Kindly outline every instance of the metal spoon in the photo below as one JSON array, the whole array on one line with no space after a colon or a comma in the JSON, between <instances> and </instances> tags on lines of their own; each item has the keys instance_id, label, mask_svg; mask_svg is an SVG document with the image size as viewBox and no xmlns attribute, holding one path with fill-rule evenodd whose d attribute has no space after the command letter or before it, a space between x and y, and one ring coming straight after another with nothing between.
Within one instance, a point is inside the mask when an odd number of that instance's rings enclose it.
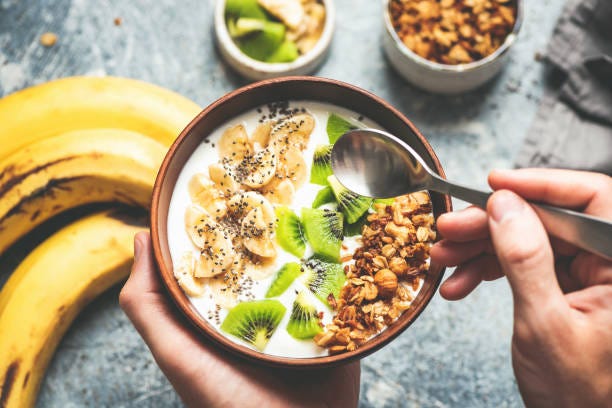
<instances>
[{"instance_id":1,"label":"metal spoon","mask_svg":"<svg viewBox=\"0 0 612 408\"><path fill-rule=\"evenodd\" d=\"M388 198L422 190L430 190L450 195L484 208L491 193L477 190L444 180L431 170L420 155L403 141L392 135L382 131L369 129L359 129L345 133L334 145L331 156L332 170L342 185L357 194L369 197ZM549 234L590 252L612 260L612 222L570 210L547 205L531 203Z\"/></svg>"}]
</instances>

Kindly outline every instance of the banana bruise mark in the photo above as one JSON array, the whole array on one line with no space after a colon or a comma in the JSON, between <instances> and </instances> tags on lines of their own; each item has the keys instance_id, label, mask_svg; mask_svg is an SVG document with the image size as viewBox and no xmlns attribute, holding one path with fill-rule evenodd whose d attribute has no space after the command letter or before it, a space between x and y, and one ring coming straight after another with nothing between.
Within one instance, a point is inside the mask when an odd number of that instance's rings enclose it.
<instances>
[{"instance_id":1,"label":"banana bruise mark","mask_svg":"<svg viewBox=\"0 0 612 408\"><path fill-rule=\"evenodd\" d=\"M4 408L7 407L9 395L14 385L14 383L19 367L20 361L18 360L12 362L8 367L5 373L4 378L0 392L0 408Z\"/></svg>"},{"instance_id":2,"label":"banana bruise mark","mask_svg":"<svg viewBox=\"0 0 612 408\"><path fill-rule=\"evenodd\" d=\"M46 185L35 190L28 196L23 198L0 219L0 226L6 220L11 217L22 212L22 207L28 203L42 197L47 196L53 197L54 193L54 190L62 190L69 191L73 188L66 185L65 184L84 178L84 176L76 176L78 177L59 178L50 180ZM0 231L2 231L3 227L0 227Z\"/></svg>"},{"instance_id":3,"label":"banana bruise mark","mask_svg":"<svg viewBox=\"0 0 612 408\"><path fill-rule=\"evenodd\" d=\"M14 166L12 165L7 167L0 175L0 180L4 179L6 175L8 178L4 184L0 185L0 197L4 196L9 190L20 183L25 179L30 176L46 169L57 164L77 158L78 156L68 156L63 158L48 162L33 168L26 172L21 174L14 174Z\"/></svg>"}]
</instances>

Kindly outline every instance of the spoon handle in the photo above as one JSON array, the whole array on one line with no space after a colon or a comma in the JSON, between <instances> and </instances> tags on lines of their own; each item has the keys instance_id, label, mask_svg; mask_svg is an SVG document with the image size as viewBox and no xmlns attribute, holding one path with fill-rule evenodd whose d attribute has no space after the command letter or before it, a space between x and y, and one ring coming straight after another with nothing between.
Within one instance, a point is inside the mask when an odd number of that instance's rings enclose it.
<instances>
[{"instance_id":1,"label":"spoon handle","mask_svg":"<svg viewBox=\"0 0 612 408\"><path fill-rule=\"evenodd\" d=\"M612 222L606 220L563 208L529 202L536 212L548 233L551 235L585 250L596 254L608 260L612 260ZM491 194L450 182L438 177L434 176L427 188L442 193L450 195L485 209L487 201Z\"/></svg>"}]
</instances>

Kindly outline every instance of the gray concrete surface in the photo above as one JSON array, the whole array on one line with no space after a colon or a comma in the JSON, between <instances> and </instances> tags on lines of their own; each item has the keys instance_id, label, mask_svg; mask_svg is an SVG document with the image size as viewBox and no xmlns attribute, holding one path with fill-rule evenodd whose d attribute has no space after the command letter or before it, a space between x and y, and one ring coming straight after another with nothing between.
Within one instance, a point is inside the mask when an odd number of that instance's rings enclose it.
<instances>
[{"instance_id":1,"label":"gray concrete surface","mask_svg":"<svg viewBox=\"0 0 612 408\"><path fill-rule=\"evenodd\" d=\"M63 76L90 74L120 75L142 79L173 89L205 105L244 83L223 64L213 46L211 26L213 2L209 0L99 0L0 0L0 95ZM443 97L426 94L404 83L385 63L380 45L381 4L372 0L337 0L337 28L330 57L316 74L353 83L384 97L408 116L428 137L451 179L484 188L487 171L495 167L511 167L544 88L544 67L534 59L535 52L542 52L564 1L560 0L526 1L525 22L508 66L498 78L479 91L456 97ZM486 283L466 300L451 304L436 296L417 322L392 344L363 361L362 388L360 402L361 407L511 407L522 406L510 364L511 298L506 282ZM80 316L62 342L46 376L37 405L43 407L76 407L181 406L180 401L154 362L148 350L117 305L118 288L98 299ZM58 44L50 50L39 45L38 37L47 30L59 34ZM115 16L124 19L121 27L113 24Z\"/></svg>"}]
</instances>

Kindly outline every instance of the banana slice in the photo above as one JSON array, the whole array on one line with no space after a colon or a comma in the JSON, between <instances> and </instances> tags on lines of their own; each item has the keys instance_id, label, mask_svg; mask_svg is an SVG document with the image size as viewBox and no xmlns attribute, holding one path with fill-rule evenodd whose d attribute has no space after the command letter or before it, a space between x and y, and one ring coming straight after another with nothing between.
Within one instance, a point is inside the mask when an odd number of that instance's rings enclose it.
<instances>
[{"instance_id":1,"label":"banana slice","mask_svg":"<svg viewBox=\"0 0 612 408\"><path fill-rule=\"evenodd\" d=\"M231 288L227 283L226 279L224 275L220 275L212 278L201 278L208 285L211 294L215 303L222 307L226 309L230 309L238 304L238 297L236 291Z\"/></svg>"},{"instance_id":2,"label":"banana slice","mask_svg":"<svg viewBox=\"0 0 612 408\"><path fill-rule=\"evenodd\" d=\"M278 270L278 266L274 258L262 258L255 263L249 262L244 265L244 271L245 275L256 281L259 281L268 277L274 274Z\"/></svg>"},{"instance_id":3,"label":"banana slice","mask_svg":"<svg viewBox=\"0 0 612 408\"><path fill-rule=\"evenodd\" d=\"M314 117L308 113L302 113L280 122L272 131L270 138L270 143L274 145L277 152L282 152L282 151L292 147L296 147L300 150L304 150L307 146L311 134L315 125Z\"/></svg>"},{"instance_id":4,"label":"banana slice","mask_svg":"<svg viewBox=\"0 0 612 408\"><path fill-rule=\"evenodd\" d=\"M218 150L220 157L224 158L233 163L237 163L243 160L244 157L251 154L251 148L249 142L247 133L245 128L242 124L238 124L227 129L221 137L218 143Z\"/></svg>"},{"instance_id":5,"label":"banana slice","mask_svg":"<svg viewBox=\"0 0 612 408\"><path fill-rule=\"evenodd\" d=\"M295 192L295 188L292 182L288 179L283 180L275 179L268 183L262 191L264 195L270 202L283 205L289 205L292 203Z\"/></svg>"},{"instance_id":6,"label":"banana slice","mask_svg":"<svg viewBox=\"0 0 612 408\"><path fill-rule=\"evenodd\" d=\"M210 165L208 169L210 178L216 185L216 186L223 196L230 196L240 188L240 184L235 180L231 168L225 166L220 163L215 163Z\"/></svg>"},{"instance_id":7,"label":"banana slice","mask_svg":"<svg viewBox=\"0 0 612 408\"><path fill-rule=\"evenodd\" d=\"M174 267L174 276L180 286L188 296L198 297L204 294L205 288L205 283L204 279L194 277L195 263L195 258L192 252L188 251L183 254L176 265Z\"/></svg>"},{"instance_id":8,"label":"banana slice","mask_svg":"<svg viewBox=\"0 0 612 408\"><path fill-rule=\"evenodd\" d=\"M247 156L236 166L235 170L242 183L252 188L258 188L268 183L272 178L276 171L276 152L272 149L265 148L251 156Z\"/></svg>"},{"instance_id":9,"label":"banana slice","mask_svg":"<svg viewBox=\"0 0 612 408\"><path fill-rule=\"evenodd\" d=\"M220 190L218 190L213 182L203 173L197 173L189 180L188 189L192 202L205 209L208 213L213 215L217 219L222 218L228 210Z\"/></svg>"},{"instance_id":10,"label":"banana slice","mask_svg":"<svg viewBox=\"0 0 612 408\"><path fill-rule=\"evenodd\" d=\"M265 9L271 14L276 17L288 26L289 28L294 29L298 27L304 17L304 9L300 1L301 0L258 0L259 5Z\"/></svg>"},{"instance_id":11,"label":"banana slice","mask_svg":"<svg viewBox=\"0 0 612 408\"><path fill-rule=\"evenodd\" d=\"M245 217L250 211L258 207L262 207L265 222L274 224L275 218L274 208L266 198L260 193L253 191L248 191L246 192L236 193L228 202L229 211L233 213L236 217L241 218Z\"/></svg>"},{"instance_id":12,"label":"banana slice","mask_svg":"<svg viewBox=\"0 0 612 408\"><path fill-rule=\"evenodd\" d=\"M258 124L258 125L250 137L249 140L254 151L257 151L267 147L270 139L270 135L272 128L272 123L273 122L269 121Z\"/></svg>"},{"instance_id":13,"label":"banana slice","mask_svg":"<svg viewBox=\"0 0 612 408\"><path fill-rule=\"evenodd\" d=\"M285 151L279 158L277 166L277 178L281 179L289 179L297 190L309 177L307 165L301 152L294 148L292 148Z\"/></svg>"},{"instance_id":14,"label":"banana slice","mask_svg":"<svg viewBox=\"0 0 612 408\"><path fill-rule=\"evenodd\" d=\"M234 257L234 252L232 242L227 233L220 224L215 221L211 215L202 208L196 205L192 205L187 208L185 216L185 222L187 231L192 241L200 250L200 255L196 262L194 276L199 278L204 277L212 277L227 271L232 264Z\"/></svg>"},{"instance_id":15,"label":"banana slice","mask_svg":"<svg viewBox=\"0 0 612 408\"><path fill-rule=\"evenodd\" d=\"M241 234L245 247L252 253L265 258L272 258L276 256L276 250L274 242L271 238L271 231L273 231L273 221L269 224L270 221L265 218L263 207L259 206L249 211L242 221L241 226Z\"/></svg>"},{"instance_id":16,"label":"banana slice","mask_svg":"<svg viewBox=\"0 0 612 408\"><path fill-rule=\"evenodd\" d=\"M267 184L259 190L274 203L290 205L294 196L295 190L301 186L308 178L308 171L306 163L301 152L295 148L291 148L284 151L278 160L277 164L275 177Z\"/></svg>"}]
</instances>

